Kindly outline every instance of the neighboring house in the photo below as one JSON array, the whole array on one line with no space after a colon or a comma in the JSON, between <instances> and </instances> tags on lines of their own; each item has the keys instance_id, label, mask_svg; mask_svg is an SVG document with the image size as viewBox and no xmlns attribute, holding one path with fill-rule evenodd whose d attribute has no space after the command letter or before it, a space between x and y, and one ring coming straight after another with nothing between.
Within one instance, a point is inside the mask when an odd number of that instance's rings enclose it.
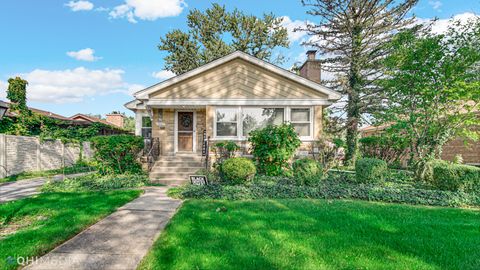
<instances>
[{"instance_id":1,"label":"neighboring house","mask_svg":"<svg viewBox=\"0 0 480 270\"><path fill-rule=\"evenodd\" d=\"M248 133L252 130L269 124L292 123L303 142L307 143L319 139L322 135L322 110L340 98L340 94L320 84L320 61L315 58L316 51L309 51L307 61L301 68L300 73L303 77L242 52L237 51L200 67L147 88L134 94L135 99L124 105L136 113L136 134L146 137L160 138L160 155L171 156L181 153L194 156L201 153L205 134L211 143L218 141L229 140L236 141L245 150Z\"/></svg>"},{"instance_id":2,"label":"neighboring house","mask_svg":"<svg viewBox=\"0 0 480 270\"><path fill-rule=\"evenodd\" d=\"M33 112L56 120L61 120L60 124L62 127L75 126L88 126L94 123L101 123L107 126L99 131L99 135L107 135L127 133L123 128L123 121L125 116L121 114L107 114L106 120L101 119L83 114L77 114L71 117L67 117L48 111L38 109L32 107L28 107L29 110ZM20 116L17 112L7 109L5 116L6 117L16 118ZM11 103L9 102L4 102L8 109Z\"/></svg>"},{"instance_id":3,"label":"neighboring house","mask_svg":"<svg viewBox=\"0 0 480 270\"><path fill-rule=\"evenodd\" d=\"M465 164L480 166L480 141L475 142L470 140L467 145L464 140L460 138L454 138L448 142L444 145L441 157L444 160L453 161L457 155L461 155ZM361 136L364 137L373 136L381 134L389 125L383 125L381 126L369 126L361 128L360 131Z\"/></svg>"}]
</instances>

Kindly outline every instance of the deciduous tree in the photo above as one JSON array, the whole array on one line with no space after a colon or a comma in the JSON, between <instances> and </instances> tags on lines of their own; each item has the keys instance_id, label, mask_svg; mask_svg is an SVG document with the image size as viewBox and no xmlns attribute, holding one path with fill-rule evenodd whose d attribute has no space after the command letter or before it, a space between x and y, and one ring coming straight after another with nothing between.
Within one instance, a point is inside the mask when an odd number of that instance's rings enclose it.
<instances>
[{"instance_id":1,"label":"deciduous tree","mask_svg":"<svg viewBox=\"0 0 480 270\"><path fill-rule=\"evenodd\" d=\"M232 12L228 12L225 7L214 3L211 8L207 9L203 12L194 8L187 17L187 21L188 30L184 31L177 29L171 31L161 38L158 48L168 53L165 59L165 68L173 72L178 75L186 72L218 58L222 57L234 51L239 50L245 52L258 58L270 61L280 61L281 59L272 59L272 50L277 47L288 47L287 30L281 26L282 19L272 14L264 14L262 18L246 14L241 11L236 9Z\"/></svg>"}]
</instances>

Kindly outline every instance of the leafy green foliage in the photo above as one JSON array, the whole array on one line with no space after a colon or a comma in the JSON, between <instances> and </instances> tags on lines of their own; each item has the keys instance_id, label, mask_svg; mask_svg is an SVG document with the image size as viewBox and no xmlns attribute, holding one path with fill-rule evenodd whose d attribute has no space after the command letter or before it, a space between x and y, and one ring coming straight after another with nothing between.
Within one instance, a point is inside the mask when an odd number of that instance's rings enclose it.
<instances>
[{"instance_id":1,"label":"leafy green foliage","mask_svg":"<svg viewBox=\"0 0 480 270\"><path fill-rule=\"evenodd\" d=\"M480 119L477 114L480 109L480 68L478 64L480 60L480 19L476 18L462 26L456 21L445 35L437 35L427 34L420 36L412 31L405 31L400 33L388 44L391 54L383 61L388 76L384 79L379 81L389 99L385 111L376 117L384 123L391 123L391 130L408 141L410 157L417 170L418 178L422 175L427 161L435 158L439 158L444 144L455 136L460 136L473 139L478 139L480 133L474 127L480 125Z\"/></svg>"},{"instance_id":2,"label":"leafy green foliage","mask_svg":"<svg viewBox=\"0 0 480 270\"><path fill-rule=\"evenodd\" d=\"M357 182L362 183L380 183L384 181L387 173L387 164L385 161L373 158L363 158L356 161L355 165L356 177Z\"/></svg>"},{"instance_id":3,"label":"leafy green foliage","mask_svg":"<svg viewBox=\"0 0 480 270\"><path fill-rule=\"evenodd\" d=\"M360 150L362 157L367 158L375 158L383 160L389 165L397 163L401 161L406 155L408 148L408 140L395 134L383 134L379 136L362 137L359 141L360 145Z\"/></svg>"},{"instance_id":4,"label":"leafy green foliage","mask_svg":"<svg viewBox=\"0 0 480 270\"><path fill-rule=\"evenodd\" d=\"M247 15L237 9L232 12L228 12L225 7L218 4L213 4L212 7L207 9L203 12L197 9L191 10L187 17L188 32L177 29L170 31L162 38L158 48L169 53L165 58L165 68L177 74L181 74L219 58L237 50L242 51L261 59L270 60L274 48L279 47L288 47L288 43L287 30L281 26L282 18L278 18L271 14L264 14L262 18L251 15Z\"/></svg>"},{"instance_id":5,"label":"leafy green foliage","mask_svg":"<svg viewBox=\"0 0 480 270\"><path fill-rule=\"evenodd\" d=\"M293 177L297 184L302 185L313 185L317 184L321 180L323 173L321 164L314 159L306 158L298 159L294 161L292 165Z\"/></svg>"},{"instance_id":6,"label":"leafy green foliage","mask_svg":"<svg viewBox=\"0 0 480 270\"><path fill-rule=\"evenodd\" d=\"M233 141L220 141L222 142L218 142L213 145L212 149L215 154L215 160L216 164L222 164L224 160L235 157L236 153L241 148Z\"/></svg>"},{"instance_id":7,"label":"leafy green foliage","mask_svg":"<svg viewBox=\"0 0 480 270\"><path fill-rule=\"evenodd\" d=\"M12 109L26 110L26 101L27 100L26 93L26 87L28 83L27 81L19 77L15 77L17 78L9 78L8 81L9 85L7 91L7 97L12 103Z\"/></svg>"},{"instance_id":8,"label":"leafy green foliage","mask_svg":"<svg viewBox=\"0 0 480 270\"><path fill-rule=\"evenodd\" d=\"M194 173L197 175L204 175L207 177L207 181L210 183L216 183L220 182L220 177L217 171L218 170L211 170L203 168L198 170Z\"/></svg>"},{"instance_id":9,"label":"leafy green foliage","mask_svg":"<svg viewBox=\"0 0 480 270\"><path fill-rule=\"evenodd\" d=\"M124 188L132 188L141 187L147 184L149 180L147 176L142 174L122 174L110 175L91 174L83 176L65 179L62 181L50 181L41 187L42 192L80 192L89 191L110 190Z\"/></svg>"},{"instance_id":10,"label":"leafy green foliage","mask_svg":"<svg viewBox=\"0 0 480 270\"><path fill-rule=\"evenodd\" d=\"M138 173L142 171L141 166L137 160L137 156L138 154L144 146L144 142L142 137L129 135L115 135L111 136L99 136L92 138L91 142L94 149L95 149L94 158L98 164L98 169L101 174L111 174Z\"/></svg>"},{"instance_id":11,"label":"leafy green foliage","mask_svg":"<svg viewBox=\"0 0 480 270\"><path fill-rule=\"evenodd\" d=\"M187 185L177 188L176 192L180 198L211 199L239 200L260 199L291 199L306 198L329 199L355 199L371 201L390 202L424 205L449 206L453 207L476 206L480 206L480 195L475 193L456 192L427 189L416 187L402 183L391 182L383 184L375 183L360 184L355 181L354 175L346 174L336 174L330 173L329 177L317 185L312 186L302 185L297 185L294 180L288 178L268 177L256 178L251 184L243 185L228 186L217 184L202 186Z\"/></svg>"},{"instance_id":12,"label":"leafy green foliage","mask_svg":"<svg viewBox=\"0 0 480 270\"><path fill-rule=\"evenodd\" d=\"M221 175L223 179L226 183L235 185L236 184L241 184L252 180L256 173L256 169L254 163L250 159L241 157L234 157L236 158L231 158L224 161L221 166Z\"/></svg>"},{"instance_id":13,"label":"leafy green foliage","mask_svg":"<svg viewBox=\"0 0 480 270\"><path fill-rule=\"evenodd\" d=\"M43 255L116 210L117 208L138 197L142 191L136 190L117 190L119 191L101 192L69 193L43 193L36 196L14 201L8 203L0 204L0 229L11 227L17 229L16 233L3 236L0 242L0 269L19 269L16 258L13 264L9 264L7 258L12 257L35 258ZM16 226L20 223L24 226Z\"/></svg>"},{"instance_id":14,"label":"leafy green foliage","mask_svg":"<svg viewBox=\"0 0 480 270\"><path fill-rule=\"evenodd\" d=\"M433 180L431 183L434 187L441 190L458 191L462 191L469 192L476 191L480 193L480 168L472 166L457 164L445 163L447 162L442 163L436 162L438 163L433 164Z\"/></svg>"},{"instance_id":15,"label":"leafy green foliage","mask_svg":"<svg viewBox=\"0 0 480 270\"><path fill-rule=\"evenodd\" d=\"M276 125L278 126L269 125L262 129L258 129L250 132L248 140L251 144L251 150L257 163L257 168L259 173L272 176L279 175L284 175L289 169L289 163L295 152L301 144L300 140L292 125L288 124Z\"/></svg>"}]
</instances>

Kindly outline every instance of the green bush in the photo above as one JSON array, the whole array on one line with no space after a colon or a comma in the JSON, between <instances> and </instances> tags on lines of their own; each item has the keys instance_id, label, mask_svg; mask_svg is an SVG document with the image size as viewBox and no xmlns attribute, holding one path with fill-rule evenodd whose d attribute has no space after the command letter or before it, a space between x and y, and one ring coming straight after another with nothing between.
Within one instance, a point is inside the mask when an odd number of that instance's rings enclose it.
<instances>
[{"instance_id":1,"label":"green bush","mask_svg":"<svg viewBox=\"0 0 480 270\"><path fill-rule=\"evenodd\" d=\"M129 135L115 135L111 136L99 136L92 138L91 142L94 149L95 149L94 158L98 165L98 169L101 174L110 174L139 173L142 171L141 166L137 159L138 154L144 146L144 142L142 137Z\"/></svg>"},{"instance_id":2,"label":"green bush","mask_svg":"<svg viewBox=\"0 0 480 270\"><path fill-rule=\"evenodd\" d=\"M239 184L250 181L252 180L256 173L256 169L254 163L250 159L239 157L231 158L224 161L221 166L221 174L223 179L226 183L233 184Z\"/></svg>"},{"instance_id":3,"label":"green bush","mask_svg":"<svg viewBox=\"0 0 480 270\"><path fill-rule=\"evenodd\" d=\"M132 188L144 186L149 181L147 176L142 174L126 174L110 175L91 174L73 178L67 178L62 181L58 181L52 180L43 185L41 189L42 192L80 192L89 191L108 190L124 188Z\"/></svg>"},{"instance_id":4,"label":"green bush","mask_svg":"<svg viewBox=\"0 0 480 270\"><path fill-rule=\"evenodd\" d=\"M215 170L208 170L204 168L198 170L194 173L197 175L204 175L207 177L207 181L210 183L218 183L220 179L220 178L217 171Z\"/></svg>"},{"instance_id":5,"label":"green bush","mask_svg":"<svg viewBox=\"0 0 480 270\"><path fill-rule=\"evenodd\" d=\"M384 182L385 177L387 173L387 164L385 161L373 158L364 158L358 160L355 165L356 177L357 182L362 183L379 183Z\"/></svg>"},{"instance_id":6,"label":"green bush","mask_svg":"<svg viewBox=\"0 0 480 270\"><path fill-rule=\"evenodd\" d=\"M256 161L259 173L273 176L284 175L289 169L289 162L300 145L301 142L292 125L288 124L284 124L277 126L269 125L262 129L258 129L250 132L249 142L251 143L251 149Z\"/></svg>"},{"instance_id":7,"label":"green bush","mask_svg":"<svg viewBox=\"0 0 480 270\"><path fill-rule=\"evenodd\" d=\"M431 184L436 188L441 190L458 191L462 191L469 192L476 191L480 192L480 168L472 166L457 164L448 163L444 162L442 163L438 162L433 164L433 178Z\"/></svg>"},{"instance_id":8,"label":"green bush","mask_svg":"<svg viewBox=\"0 0 480 270\"><path fill-rule=\"evenodd\" d=\"M322 167L320 163L312 159L308 158L302 158L304 159L299 159L294 162L292 166L294 178L297 184L302 185L313 185L319 183L322 177Z\"/></svg>"},{"instance_id":9,"label":"green bush","mask_svg":"<svg viewBox=\"0 0 480 270\"><path fill-rule=\"evenodd\" d=\"M360 147L359 148L362 157L367 158L375 158L383 160L390 164L398 165L401 161L406 155L408 147L408 141L405 139L394 134L384 134L381 136L374 136L364 137L359 140Z\"/></svg>"},{"instance_id":10,"label":"green bush","mask_svg":"<svg viewBox=\"0 0 480 270\"><path fill-rule=\"evenodd\" d=\"M222 142L218 142L213 145L212 149L215 154L216 162L217 164L221 164L224 160L235 157L235 154L240 148L235 142L231 141L220 141Z\"/></svg>"},{"instance_id":11,"label":"green bush","mask_svg":"<svg viewBox=\"0 0 480 270\"><path fill-rule=\"evenodd\" d=\"M337 177L329 177L315 186L296 185L291 179L279 179L276 177L270 181L266 181L265 177L262 177L262 181L255 180L251 183L247 185L242 185L228 186L217 184L202 186L187 185L182 187L174 188L171 192L180 198L211 199L242 200L255 199L294 199L298 198L321 199L361 199L359 200L426 205L457 207L472 206L476 207L480 206L480 195L475 193L470 193L446 191L432 190L417 188L401 184L391 183L387 186L383 186L376 184L359 184L346 179L345 180L341 174L338 180Z\"/></svg>"}]
</instances>

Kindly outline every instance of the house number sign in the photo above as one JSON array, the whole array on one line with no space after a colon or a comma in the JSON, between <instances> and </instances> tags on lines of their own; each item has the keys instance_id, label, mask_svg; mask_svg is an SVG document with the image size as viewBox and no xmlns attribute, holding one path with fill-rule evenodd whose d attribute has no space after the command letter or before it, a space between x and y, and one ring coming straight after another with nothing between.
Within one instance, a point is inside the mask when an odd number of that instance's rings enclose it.
<instances>
[{"instance_id":1,"label":"house number sign","mask_svg":"<svg viewBox=\"0 0 480 270\"><path fill-rule=\"evenodd\" d=\"M204 175L190 175L189 177L192 185L207 185L208 183L207 177Z\"/></svg>"}]
</instances>

